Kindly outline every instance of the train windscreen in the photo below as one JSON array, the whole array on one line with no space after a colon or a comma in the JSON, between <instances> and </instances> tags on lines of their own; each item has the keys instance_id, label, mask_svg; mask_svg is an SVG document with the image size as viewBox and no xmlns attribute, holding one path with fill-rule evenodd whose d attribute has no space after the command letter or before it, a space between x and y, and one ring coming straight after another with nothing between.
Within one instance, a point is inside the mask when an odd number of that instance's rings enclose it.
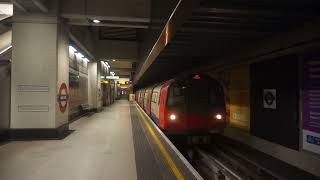
<instances>
[{"instance_id":1,"label":"train windscreen","mask_svg":"<svg viewBox=\"0 0 320 180\"><path fill-rule=\"evenodd\" d=\"M209 82L207 78L203 77L200 79L194 79L190 80L190 84L188 88L188 112L192 113L196 113L196 114L200 113L202 113L200 114L209 112Z\"/></svg>"},{"instance_id":2,"label":"train windscreen","mask_svg":"<svg viewBox=\"0 0 320 180\"><path fill-rule=\"evenodd\" d=\"M186 91L186 86L182 83L175 82L169 89L168 93L167 106L169 107L174 111L181 112L185 112L186 108L186 94L185 89Z\"/></svg>"}]
</instances>

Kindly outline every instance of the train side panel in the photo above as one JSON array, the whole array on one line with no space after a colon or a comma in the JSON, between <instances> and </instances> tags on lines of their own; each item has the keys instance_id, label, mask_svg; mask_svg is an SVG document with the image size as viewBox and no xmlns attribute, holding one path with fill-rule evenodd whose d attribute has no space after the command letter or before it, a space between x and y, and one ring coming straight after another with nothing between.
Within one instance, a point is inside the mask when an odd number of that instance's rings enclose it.
<instances>
[{"instance_id":1,"label":"train side panel","mask_svg":"<svg viewBox=\"0 0 320 180\"><path fill-rule=\"evenodd\" d=\"M159 126L160 128L165 130L167 127L167 122L166 124L167 118L167 111L166 107L167 101L168 90L170 85L172 82L173 81L169 81L165 83L162 88L160 92L161 92L160 102L159 107Z\"/></svg>"},{"instance_id":2,"label":"train side panel","mask_svg":"<svg viewBox=\"0 0 320 180\"><path fill-rule=\"evenodd\" d=\"M151 99L151 115L150 113L151 118L158 124L159 127L159 114L160 104L161 90L163 85L159 85L155 87L152 92Z\"/></svg>"},{"instance_id":3,"label":"train side panel","mask_svg":"<svg viewBox=\"0 0 320 180\"><path fill-rule=\"evenodd\" d=\"M143 106L144 111L146 111L147 98L148 94L147 89L145 89L144 93Z\"/></svg>"},{"instance_id":4,"label":"train side panel","mask_svg":"<svg viewBox=\"0 0 320 180\"><path fill-rule=\"evenodd\" d=\"M153 87L151 87L146 90L147 94L146 93L145 103L144 105L146 113L150 116L151 112L151 100Z\"/></svg>"},{"instance_id":5,"label":"train side panel","mask_svg":"<svg viewBox=\"0 0 320 180\"><path fill-rule=\"evenodd\" d=\"M143 88L141 91L140 89L140 96L139 105L143 108L144 103L144 99L145 91Z\"/></svg>"}]
</instances>

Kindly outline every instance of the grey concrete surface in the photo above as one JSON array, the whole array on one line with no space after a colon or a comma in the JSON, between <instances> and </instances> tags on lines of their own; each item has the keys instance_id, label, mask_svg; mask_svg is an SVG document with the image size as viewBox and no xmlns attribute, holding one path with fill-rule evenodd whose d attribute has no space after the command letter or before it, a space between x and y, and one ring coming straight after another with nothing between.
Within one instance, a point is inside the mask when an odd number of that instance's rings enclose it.
<instances>
[{"instance_id":1,"label":"grey concrete surface","mask_svg":"<svg viewBox=\"0 0 320 180\"><path fill-rule=\"evenodd\" d=\"M129 102L125 100L120 100L102 112L89 117L85 117L71 124L71 129L76 131L63 140L57 141L35 141L23 142L21 141L11 142L0 147L0 179L3 180L103 180L133 180L137 179L134 148L132 134L132 127L130 117Z\"/></svg>"}]
</instances>

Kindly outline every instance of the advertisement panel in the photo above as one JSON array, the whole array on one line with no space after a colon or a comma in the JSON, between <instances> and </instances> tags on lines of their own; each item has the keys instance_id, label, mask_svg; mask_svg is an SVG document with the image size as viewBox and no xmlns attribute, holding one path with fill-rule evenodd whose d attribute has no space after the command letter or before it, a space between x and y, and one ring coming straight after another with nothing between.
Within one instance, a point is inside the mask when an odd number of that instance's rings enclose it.
<instances>
[{"instance_id":1,"label":"advertisement panel","mask_svg":"<svg viewBox=\"0 0 320 180\"><path fill-rule=\"evenodd\" d=\"M302 133L303 139L302 148L315 153L320 154L320 56L308 56L303 61L302 79L303 111L303 129Z\"/></svg>"},{"instance_id":2,"label":"advertisement panel","mask_svg":"<svg viewBox=\"0 0 320 180\"><path fill-rule=\"evenodd\" d=\"M232 126L249 132L250 130L250 85L249 81L250 77L249 66L243 65L245 66L241 66L231 69L230 74L229 94L230 102L230 125Z\"/></svg>"},{"instance_id":3,"label":"advertisement panel","mask_svg":"<svg viewBox=\"0 0 320 180\"><path fill-rule=\"evenodd\" d=\"M222 83L225 88L226 103L227 113L229 118L230 126L249 132L250 130L250 74L249 65L247 64L245 65L237 66L214 74L214 77L218 79Z\"/></svg>"}]
</instances>

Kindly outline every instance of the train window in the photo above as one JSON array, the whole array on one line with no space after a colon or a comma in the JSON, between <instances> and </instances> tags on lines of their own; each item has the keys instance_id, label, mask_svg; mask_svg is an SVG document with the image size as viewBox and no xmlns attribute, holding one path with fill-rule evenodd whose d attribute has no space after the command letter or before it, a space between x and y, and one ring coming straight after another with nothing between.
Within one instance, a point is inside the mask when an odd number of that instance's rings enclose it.
<instances>
[{"instance_id":1,"label":"train window","mask_svg":"<svg viewBox=\"0 0 320 180\"><path fill-rule=\"evenodd\" d=\"M158 93L157 92L153 92L152 95L152 102L157 103L158 95Z\"/></svg>"},{"instance_id":2,"label":"train window","mask_svg":"<svg viewBox=\"0 0 320 180\"><path fill-rule=\"evenodd\" d=\"M185 103L185 87L177 84L173 86L169 89L168 102L168 104L169 106L183 104Z\"/></svg>"},{"instance_id":3,"label":"train window","mask_svg":"<svg viewBox=\"0 0 320 180\"><path fill-rule=\"evenodd\" d=\"M223 105L224 103L224 95L223 90L221 86L216 86L218 87L211 86L210 89L210 102L211 106L216 106Z\"/></svg>"}]
</instances>

